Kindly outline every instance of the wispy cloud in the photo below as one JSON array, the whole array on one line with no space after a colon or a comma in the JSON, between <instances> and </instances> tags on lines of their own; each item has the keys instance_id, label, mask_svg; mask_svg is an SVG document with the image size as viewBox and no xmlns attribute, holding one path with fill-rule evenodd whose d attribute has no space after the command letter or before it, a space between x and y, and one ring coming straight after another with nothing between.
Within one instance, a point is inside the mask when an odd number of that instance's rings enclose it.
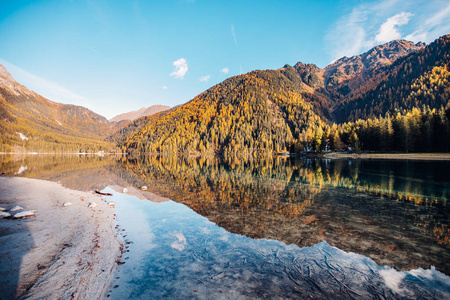
<instances>
[{"instance_id":1,"label":"wispy cloud","mask_svg":"<svg viewBox=\"0 0 450 300\"><path fill-rule=\"evenodd\" d=\"M411 13L402 12L387 19L380 27L379 33L375 37L375 41L380 43L384 43L401 38L401 34L398 27L407 24L409 20L412 15Z\"/></svg>"},{"instance_id":2,"label":"wispy cloud","mask_svg":"<svg viewBox=\"0 0 450 300\"><path fill-rule=\"evenodd\" d=\"M439 36L450 32L450 2L449 4L428 17L425 21L421 23L415 31L405 37L405 39L415 42L423 41L428 42L433 39Z\"/></svg>"},{"instance_id":3,"label":"wispy cloud","mask_svg":"<svg viewBox=\"0 0 450 300\"><path fill-rule=\"evenodd\" d=\"M35 75L19 67L4 60L0 59L0 63L4 65L7 70L11 73L16 81L39 94L53 101L67 104L71 104L83 106L90 109L93 109L93 106L90 100L83 96L79 95L56 83L44 78Z\"/></svg>"},{"instance_id":4,"label":"wispy cloud","mask_svg":"<svg viewBox=\"0 0 450 300\"><path fill-rule=\"evenodd\" d=\"M332 25L325 38L331 57L334 60L342 57L355 55L363 52L378 44L387 42L396 39L406 39L415 42L423 41L428 43L440 36L450 32L450 4L441 0L412 0L408 1L392 0L381 0L368 3L364 3L354 7L348 14L343 16Z\"/></svg>"},{"instance_id":5,"label":"wispy cloud","mask_svg":"<svg viewBox=\"0 0 450 300\"><path fill-rule=\"evenodd\" d=\"M98 52L99 51L94 48L89 46L86 46L86 48L97 54Z\"/></svg>"},{"instance_id":6,"label":"wispy cloud","mask_svg":"<svg viewBox=\"0 0 450 300\"><path fill-rule=\"evenodd\" d=\"M162 89L167 90L168 88L168 87L164 85L163 87L162 85Z\"/></svg>"},{"instance_id":7,"label":"wispy cloud","mask_svg":"<svg viewBox=\"0 0 450 300\"><path fill-rule=\"evenodd\" d=\"M237 47L238 44L235 32L234 26L235 25L231 24L231 31L234 42Z\"/></svg>"},{"instance_id":8,"label":"wispy cloud","mask_svg":"<svg viewBox=\"0 0 450 300\"><path fill-rule=\"evenodd\" d=\"M179 79L183 79L188 70L188 67L187 62L185 58L181 58L173 62L173 65L175 68L175 70L169 75L172 76Z\"/></svg>"},{"instance_id":9,"label":"wispy cloud","mask_svg":"<svg viewBox=\"0 0 450 300\"><path fill-rule=\"evenodd\" d=\"M228 74L229 72L229 68L225 67L222 69L221 68L221 72L225 74Z\"/></svg>"},{"instance_id":10,"label":"wispy cloud","mask_svg":"<svg viewBox=\"0 0 450 300\"><path fill-rule=\"evenodd\" d=\"M200 78L200 82L208 82L209 78L210 80L210 75L206 75L201 77Z\"/></svg>"}]
</instances>

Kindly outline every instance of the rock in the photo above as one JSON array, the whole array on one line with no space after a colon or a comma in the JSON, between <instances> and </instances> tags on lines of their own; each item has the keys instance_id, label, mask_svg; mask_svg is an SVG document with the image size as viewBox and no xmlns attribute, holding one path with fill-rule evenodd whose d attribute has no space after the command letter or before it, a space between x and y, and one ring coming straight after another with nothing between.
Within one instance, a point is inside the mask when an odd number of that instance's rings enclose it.
<instances>
[{"instance_id":1,"label":"rock","mask_svg":"<svg viewBox=\"0 0 450 300\"><path fill-rule=\"evenodd\" d=\"M65 202L63 205L63 207L71 206L73 203L69 202Z\"/></svg>"},{"instance_id":2,"label":"rock","mask_svg":"<svg viewBox=\"0 0 450 300\"><path fill-rule=\"evenodd\" d=\"M107 204L111 207L115 207L115 203L111 202Z\"/></svg>"},{"instance_id":3,"label":"rock","mask_svg":"<svg viewBox=\"0 0 450 300\"><path fill-rule=\"evenodd\" d=\"M22 210L24 209L20 206L17 206L13 207L10 211L12 212L20 210Z\"/></svg>"},{"instance_id":4,"label":"rock","mask_svg":"<svg viewBox=\"0 0 450 300\"><path fill-rule=\"evenodd\" d=\"M93 208L97 206L98 204L94 202L90 202L92 203L89 203L88 207L91 208Z\"/></svg>"},{"instance_id":5,"label":"rock","mask_svg":"<svg viewBox=\"0 0 450 300\"><path fill-rule=\"evenodd\" d=\"M28 211L24 211L17 213L13 216L13 220L14 219L29 217L34 216L36 211L35 210L32 210Z\"/></svg>"},{"instance_id":6,"label":"rock","mask_svg":"<svg viewBox=\"0 0 450 300\"><path fill-rule=\"evenodd\" d=\"M12 215L11 214L6 212L0 211L0 219L4 218L8 218Z\"/></svg>"},{"instance_id":7,"label":"rock","mask_svg":"<svg viewBox=\"0 0 450 300\"><path fill-rule=\"evenodd\" d=\"M0 207L0 212L6 211L6 209L2 207Z\"/></svg>"},{"instance_id":8,"label":"rock","mask_svg":"<svg viewBox=\"0 0 450 300\"><path fill-rule=\"evenodd\" d=\"M128 191L127 187L126 189L125 187L123 190L123 193L127 193Z\"/></svg>"},{"instance_id":9,"label":"rock","mask_svg":"<svg viewBox=\"0 0 450 300\"><path fill-rule=\"evenodd\" d=\"M147 186L145 186L141 187L142 192L143 191L146 191L148 189Z\"/></svg>"}]
</instances>

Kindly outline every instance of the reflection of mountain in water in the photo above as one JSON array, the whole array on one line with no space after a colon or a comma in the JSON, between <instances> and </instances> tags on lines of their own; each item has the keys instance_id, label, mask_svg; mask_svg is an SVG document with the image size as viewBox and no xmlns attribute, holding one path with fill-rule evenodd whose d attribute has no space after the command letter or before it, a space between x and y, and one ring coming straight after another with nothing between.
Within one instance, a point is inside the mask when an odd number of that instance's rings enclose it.
<instances>
[{"instance_id":1,"label":"reflection of mountain in water","mask_svg":"<svg viewBox=\"0 0 450 300\"><path fill-rule=\"evenodd\" d=\"M445 190L436 190L427 197L421 196L420 184L405 185L394 175L386 177L382 174L369 183L369 177L361 174L371 166L362 166L356 161L349 166L348 161L294 161L275 160L220 163L216 160L183 160L151 157L127 162L126 168L152 184L153 190L186 205L228 231L256 238L275 239L302 247L311 246L325 240L331 245L349 252L359 253L372 258L380 265L388 265L404 271L420 267L429 268L432 264L445 273L450 274L450 255L448 223L449 210L446 204Z\"/></svg>"},{"instance_id":2,"label":"reflection of mountain in water","mask_svg":"<svg viewBox=\"0 0 450 300\"><path fill-rule=\"evenodd\" d=\"M1 171L13 175L22 165L28 168L20 175L61 182L66 187L87 191L109 186L120 192L125 186L140 199L162 200L138 189L146 184L150 191L184 204L228 231L254 238L274 239L301 247L312 246L325 240L331 245L348 252L355 252L372 258L380 265L387 265L402 270L436 267L440 271L450 275L450 236L448 222L450 213L447 203L450 179L439 173L448 169L447 163L420 162L346 161L311 160L293 161L278 159L221 162L216 159L181 159L162 157L144 157L137 159L115 159L71 156L67 157L33 157L1 162Z\"/></svg>"}]
</instances>

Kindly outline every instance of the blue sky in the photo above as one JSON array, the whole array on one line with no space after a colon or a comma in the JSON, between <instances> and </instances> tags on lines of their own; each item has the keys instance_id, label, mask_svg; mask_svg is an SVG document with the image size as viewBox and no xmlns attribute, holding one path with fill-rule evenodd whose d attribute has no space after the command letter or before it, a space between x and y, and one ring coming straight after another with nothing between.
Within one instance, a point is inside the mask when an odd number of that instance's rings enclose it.
<instances>
[{"instance_id":1,"label":"blue sky","mask_svg":"<svg viewBox=\"0 0 450 300\"><path fill-rule=\"evenodd\" d=\"M301 61L323 67L337 58L359 54L376 45L395 39L430 42L442 35L450 33L450 2L438 0L382 1L302 1L298 0L258 1L166 0L162 1L86 0L52 0L40 1L0 0L0 61L19 82L53 101L82 105L108 118L120 113L156 104L174 106L187 102L201 92L231 76L257 69L274 69Z\"/></svg>"}]
</instances>

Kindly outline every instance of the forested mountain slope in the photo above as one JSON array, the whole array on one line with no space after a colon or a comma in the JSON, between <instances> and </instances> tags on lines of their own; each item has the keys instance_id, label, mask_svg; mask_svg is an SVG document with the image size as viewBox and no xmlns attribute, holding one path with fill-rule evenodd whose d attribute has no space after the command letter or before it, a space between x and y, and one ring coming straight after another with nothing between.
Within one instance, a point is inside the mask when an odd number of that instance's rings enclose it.
<instances>
[{"instance_id":1,"label":"forested mountain slope","mask_svg":"<svg viewBox=\"0 0 450 300\"><path fill-rule=\"evenodd\" d=\"M373 141L383 139L393 140L398 136L412 142L409 124L414 114L414 121L430 139L436 139L433 128L439 128L439 132L447 132L446 106L449 100L449 34L426 46L405 41L395 41L375 47L363 54L349 58L345 57L322 69L312 64L297 63L294 67L286 66L277 70L256 71L230 78L199 95L189 102L168 112L146 120L147 124L124 140L119 144L128 151L149 152L212 152L228 154L243 154L274 153L307 149L323 150L328 149L337 149L350 145L368 149L370 143L384 151L405 150L392 142L383 144L383 148L374 142L361 145L359 136L364 128L377 133ZM368 118L385 118L387 123L396 124L398 132L394 133L389 129L389 138L381 133L380 121L363 126L359 123L338 124ZM409 145L418 145L425 134L415 132L414 143L408 141ZM430 151L449 147L437 145L417 150ZM437 119L431 127L429 119ZM385 113L399 116L392 118ZM405 151L417 149L412 146ZM372 135L366 134L369 141Z\"/></svg>"},{"instance_id":2,"label":"forested mountain slope","mask_svg":"<svg viewBox=\"0 0 450 300\"><path fill-rule=\"evenodd\" d=\"M312 132L312 128L322 126L327 120L330 103L304 90L300 77L292 67L288 67L278 70L256 71L230 78L199 95L189 102L155 118L151 118L143 128L127 138L123 145L127 149L132 149L142 152L174 152L207 151L234 154L274 153L282 151L292 151L295 146L307 140Z\"/></svg>"},{"instance_id":3,"label":"forested mountain slope","mask_svg":"<svg viewBox=\"0 0 450 300\"><path fill-rule=\"evenodd\" d=\"M56 103L47 99L17 83L4 67L0 64L0 139L1 151L10 151L14 148L31 151L97 151L108 147L103 141L111 132L111 128L107 119L83 107Z\"/></svg>"}]
</instances>

